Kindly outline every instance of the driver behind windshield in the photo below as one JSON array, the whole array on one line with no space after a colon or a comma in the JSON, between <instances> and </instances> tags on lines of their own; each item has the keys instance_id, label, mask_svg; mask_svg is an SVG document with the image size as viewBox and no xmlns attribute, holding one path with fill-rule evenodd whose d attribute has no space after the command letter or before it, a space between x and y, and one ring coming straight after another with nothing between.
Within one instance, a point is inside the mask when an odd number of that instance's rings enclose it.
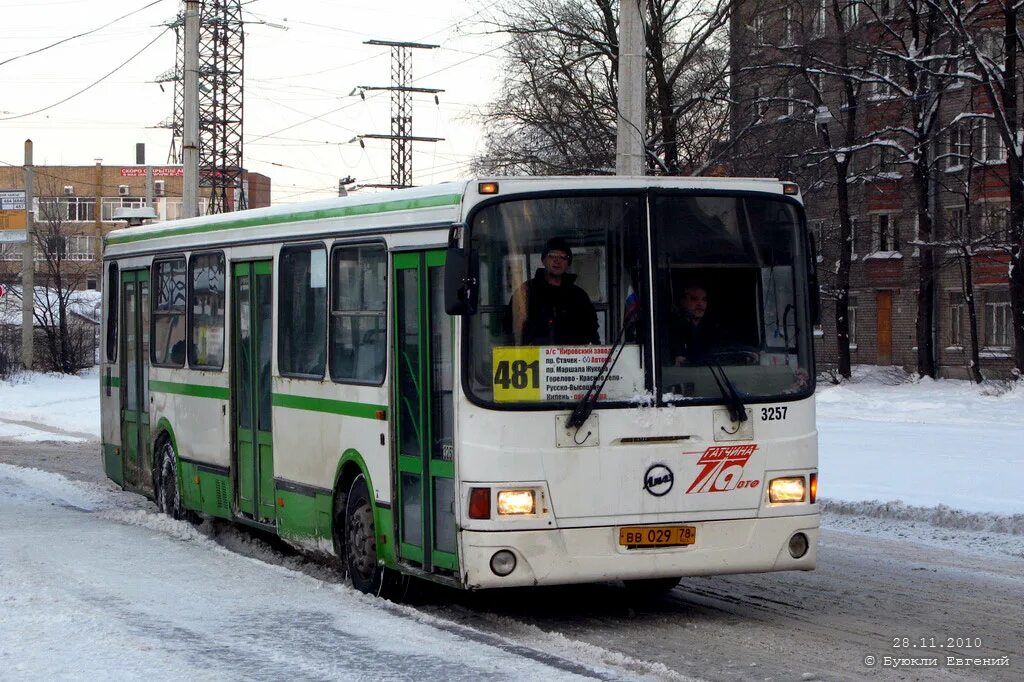
<instances>
[{"instance_id":1,"label":"driver behind windshield","mask_svg":"<svg viewBox=\"0 0 1024 682\"><path fill-rule=\"evenodd\" d=\"M721 350L726 342L724 333L715 320L707 315L708 307L708 295L706 286L700 282L690 282L683 286L678 303L678 308L671 333L671 351L675 366L698 363L706 359L709 355Z\"/></svg>"},{"instance_id":2,"label":"driver behind windshield","mask_svg":"<svg viewBox=\"0 0 1024 682\"><path fill-rule=\"evenodd\" d=\"M576 275L567 272L572 262L572 252L565 238L555 237L548 240L542 253L542 268L538 269L533 279L526 282L513 293L509 306L513 337L516 345L537 346L600 344L596 311L587 293L575 283Z\"/></svg>"}]
</instances>

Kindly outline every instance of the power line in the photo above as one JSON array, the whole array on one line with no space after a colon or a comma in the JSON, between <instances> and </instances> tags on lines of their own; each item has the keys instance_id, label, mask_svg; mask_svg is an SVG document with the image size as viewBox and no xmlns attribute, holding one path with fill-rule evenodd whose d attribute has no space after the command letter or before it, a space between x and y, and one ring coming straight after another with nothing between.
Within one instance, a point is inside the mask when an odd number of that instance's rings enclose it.
<instances>
[{"instance_id":1,"label":"power line","mask_svg":"<svg viewBox=\"0 0 1024 682\"><path fill-rule=\"evenodd\" d=\"M160 39L169 29L165 27L155 38L133 55L105 75L94 81L80 90L48 106L26 113L13 116L0 118L0 121L6 121L19 119L43 112L56 107L80 95L99 84L130 63Z\"/></svg>"},{"instance_id":2,"label":"power line","mask_svg":"<svg viewBox=\"0 0 1024 682\"><path fill-rule=\"evenodd\" d=\"M164 0L156 0L138 9L121 16L103 25L85 32L74 35L37 49L8 59L0 62L0 67L17 60L37 54L75 39L90 35L106 28L128 17L143 11L163 1Z\"/></svg>"}]
</instances>

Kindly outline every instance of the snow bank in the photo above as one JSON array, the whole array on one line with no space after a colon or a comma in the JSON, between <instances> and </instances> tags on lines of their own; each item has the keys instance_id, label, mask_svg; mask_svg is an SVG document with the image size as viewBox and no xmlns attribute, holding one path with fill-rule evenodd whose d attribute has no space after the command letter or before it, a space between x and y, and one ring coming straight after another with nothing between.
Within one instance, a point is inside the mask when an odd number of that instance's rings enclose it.
<instances>
[{"instance_id":1,"label":"snow bank","mask_svg":"<svg viewBox=\"0 0 1024 682\"><path fill-rule=\"evenodd\" d=\"M85 435L97 439L100 435L99 375L97 368L91 368L78 375L66 375L51 373L27 372L15 375L9 380L0 382L0 423L0 436L22 440L46 440L81 441ZM14 421L29 424L10 424ZM47 430L46 426L53 427L54 431Z\"/></svg>"},{"instance_id":2,"label":"snow bank","mask_svg":"<svg viewBox=\"0 0 1024 682\"><path fill-rule=\"evenodd\" d=\"M979 386L966 381L925 379L914 381L899 370L858 367L851 382L835 386L820 383L817 397L821 497L837 504L870 501L876 514L891 513L896 519L909 508L927 507L931 518L942 521L951 507L972 514L990 513L1010 517L1024 513L1024 408L1024 386L996 382Z\"/></svg>"}]
</instances>

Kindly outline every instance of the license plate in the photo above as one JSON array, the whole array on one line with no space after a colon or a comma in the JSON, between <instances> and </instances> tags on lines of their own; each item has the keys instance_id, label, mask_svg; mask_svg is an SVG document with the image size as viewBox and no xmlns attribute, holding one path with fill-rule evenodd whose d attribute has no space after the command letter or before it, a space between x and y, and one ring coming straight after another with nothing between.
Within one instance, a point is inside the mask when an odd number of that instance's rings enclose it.
<instances>
[{"instance_id":1,"label":"license plate","mask_svg":"<svg viewBox=\"0 0 1024 682\"><path fill-rule=\"evenodd\" d=\"M631 548L682 546L695 544L696 528L692 526L643 526L641 527L623 527L619 529L619 545Z\"/></svg>"}]
</instances>

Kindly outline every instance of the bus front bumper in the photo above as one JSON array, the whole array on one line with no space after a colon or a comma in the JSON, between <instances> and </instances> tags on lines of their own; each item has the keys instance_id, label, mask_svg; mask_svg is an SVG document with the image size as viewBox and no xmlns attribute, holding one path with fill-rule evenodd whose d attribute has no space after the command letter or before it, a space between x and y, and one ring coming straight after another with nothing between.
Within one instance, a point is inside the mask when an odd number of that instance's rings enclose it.
<instances>
[{"instance_id":1,"label":"bus front bumper","mask_svg":"<svg viewBox=\"0 0 1024 682\"><path fill-rule=\"evenodd\" d=\"M610 526L528 531L462 531L463 584L470 589L575 583L793 570L815 569L819 514L808 515L686 523L696 528L696 542L690 546L654 549L628 549L618 544L618 527ZM503 549L515 554L515 568L506 576L499 576L491 568L492 557ZM788 546L795 533L804 533L809 545L805 555L793 559Z\"/></svg>"}]
</instances>

